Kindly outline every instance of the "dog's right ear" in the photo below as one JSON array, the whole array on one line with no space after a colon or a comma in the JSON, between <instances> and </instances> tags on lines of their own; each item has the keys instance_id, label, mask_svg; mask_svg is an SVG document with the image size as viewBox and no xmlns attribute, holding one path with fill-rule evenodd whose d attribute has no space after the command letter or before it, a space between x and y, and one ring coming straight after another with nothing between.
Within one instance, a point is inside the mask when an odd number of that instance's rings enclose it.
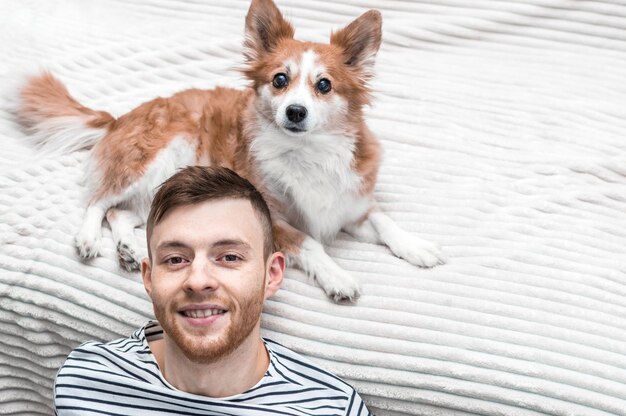
<instances>
[{"instance_id":1,"label":"dog's right ear","mask_svg":"<svg viewBox=\"0 0 626 416\"><path fill-rule=\"evenodd\" d=\"M359 78L366 80L370 79L372 75L374 60L381 44L382 36L382 18L380 12L376 10L369 10L344 28L336 32L331 33L331 43L342 48L344 56L344 62L348 67L352 68L359 74Z\"/></svg>"},{"instance_id":2,"label":"dog's right ear","mask_svg":"<svg viewBox=\"0 0 626 416\"><path fill-rule=\"evenodd\" d=\"M294 34L294 29L291 24L286 21L272 0L252 0L251 4L246 17L246 25L244 47L244 54L248 61L252 61L257 59L265 53L271 52L281 39L289 38L293 38Z\"/></svg>"}]
</instances>

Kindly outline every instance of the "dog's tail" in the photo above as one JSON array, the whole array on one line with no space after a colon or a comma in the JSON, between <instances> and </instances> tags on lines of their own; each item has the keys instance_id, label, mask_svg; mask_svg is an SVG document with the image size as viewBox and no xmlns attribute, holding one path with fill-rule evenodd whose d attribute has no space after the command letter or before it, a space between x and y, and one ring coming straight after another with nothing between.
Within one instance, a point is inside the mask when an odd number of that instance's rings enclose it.
<instances>
[{"instance_id":1,"label":"dog's tail","mask_svg":"<svg viewBox=\"0 0 626 416\"><path fill-rule=\"evenodd\" d=\"M51 154L65 154L78 150L90 148L101 139L114 124L116 120L109 113L90 109L82 105L70 95L66 87L48 71L29 79L20 91L20 99L18 107L18 119L28 131L32 140L42 153Z\"/></svg>"}]
</instances>

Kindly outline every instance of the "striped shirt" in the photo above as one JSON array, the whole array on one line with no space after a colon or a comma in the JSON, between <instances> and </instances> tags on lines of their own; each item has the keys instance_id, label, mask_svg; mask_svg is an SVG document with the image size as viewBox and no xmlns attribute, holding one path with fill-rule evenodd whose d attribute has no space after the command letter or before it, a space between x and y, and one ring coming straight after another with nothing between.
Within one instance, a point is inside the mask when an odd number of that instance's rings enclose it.
<instances>
[{"instance_id":1,"label":"striped shirt","mask_svg":"<svg viewBox=\"0 0 626 416\"><path fill-rule=\"evenodd\" d=\"M167 382L162 375L147 342L162 337L163 331L156 321L151 321L129 337L106 343L92 341L83 344L70 353L57 375L54 388L55 411L58 416L73 415L167 415L266 416L275 415L296 416L309 415L366 416L370 414L355 390L345 382L292 351L277 343L267 339L262 339L270 355L270 364L264 376L254 387L243 393L225 398L216 399L184 392L176 389Z\"/></svg>"}]
</instances>

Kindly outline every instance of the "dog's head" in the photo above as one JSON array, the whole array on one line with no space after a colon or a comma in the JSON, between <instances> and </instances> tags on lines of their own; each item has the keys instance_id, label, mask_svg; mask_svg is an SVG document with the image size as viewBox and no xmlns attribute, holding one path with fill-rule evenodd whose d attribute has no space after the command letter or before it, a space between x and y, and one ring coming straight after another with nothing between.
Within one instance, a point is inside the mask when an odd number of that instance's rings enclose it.
<instances>
[{"instance_id":1,"label":"dog's head","mask_svg":"<svg viewBox=\"0 0 626 416\"><path fill-rule=\"evenodd\" d=\"M271 0L253 0L246 18L246 37L244 45L244 54L247 65L243 71L252 82L258 96L257 109L269 121L276 124L282 131L293 136L305 135L312 132L332 132L345 130L351 124L361 119L363 106L369 102L369 90L367 84L372 75L375 56L380 46L382 21L380 13L375 10L368 11L344 28L331 34L330 45L293 40L294 30Z\"/></svg>"}]
</instances>

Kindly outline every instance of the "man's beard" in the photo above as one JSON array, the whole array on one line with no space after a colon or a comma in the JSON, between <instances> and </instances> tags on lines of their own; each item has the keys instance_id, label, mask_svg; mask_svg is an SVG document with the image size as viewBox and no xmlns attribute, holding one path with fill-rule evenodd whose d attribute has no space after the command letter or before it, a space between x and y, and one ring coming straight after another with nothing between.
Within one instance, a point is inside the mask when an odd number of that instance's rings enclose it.
<instances>
[{"instance_id":1,"label":"man's beard","mask_svg":"<svg viewBox=\"0 0 626 416\"><path fill-rule=\"evenodd\" d=\"M225 332L216 339L211 335L204 337L199 334L190 334L183 330L178 319L180 314L177 310L180 302L172 303L169 312L166 311L166 305L153 298L154 313L165 333L178 347L190 361L200 364L211 364L230 354L239 347L250 334L257 324L263 308L264 295L261 287L240 301L238 309L232 300L220 299L214 297L186 296L183 304L194 303L206 303L219 304L227 309L231 321Z\"/></svg>"}]
</instances>

